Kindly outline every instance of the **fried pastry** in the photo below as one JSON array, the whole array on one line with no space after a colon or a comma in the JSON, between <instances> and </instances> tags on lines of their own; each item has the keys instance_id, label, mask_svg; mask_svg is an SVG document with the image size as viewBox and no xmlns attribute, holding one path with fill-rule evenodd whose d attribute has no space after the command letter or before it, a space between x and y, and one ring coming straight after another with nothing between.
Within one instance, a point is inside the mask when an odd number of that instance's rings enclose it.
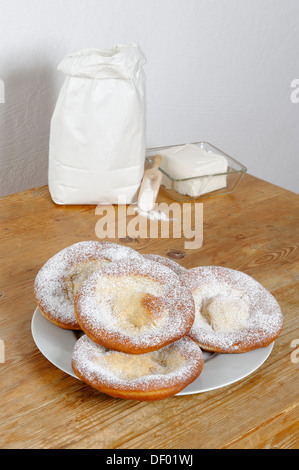
<instances>
[{"instance_id":1,"label":"fried pastry","mask_svg":"<svg viewBox=\"0 0 299 470\"><path fill-rule=\"evenodd\" d=\"M163 399L177 394L199 376L203 368L203 355L201 349L191 338L185 337L158 350L139 355L110 350L93 342L90 338L84 335L76 342L72 357L72 366L75 373L80 379L99 391L114 397L143 401L150 401Z\"/></svg>"},{"instance_id":2,"label":"fried pastry","mask_svg":"<svg viewBox=\"0 0 299 470\"><path fill-rule=\"evenodd\" d=\"M36 301L42 314L50 321L60 327L66 329L80 329L74 313L74 298L77 291L82 282L95 271L105 264L125 258L143 259L142 255L128 247L105 241L83 241L67 247L62 250L49 259L40 270L35 278L34 289Z\"/></svg>"},{"instance_id":3,"label":"fried pastry","mask_svg":"<svg viewBox=\"0 0 299 470\"><path fill-rule=\"evenodd\" d=\"M269 345L280 333L283 323L283 316L279 304L270 292L264 288L261 284L245 273L228 268L216 266L204 266L191 269L184 274L180 276L181 281L192 293L195 304L195 320L190 332L190 337L197 341L203 349L220 353L242 353Z\"/></svg>"},{"instance_id":4,"label":"fried pastry","mask_svg":"<svg viewBox=\"0 0 299 470\"><path fill-rule=\"evenodd\" d=\"M182 285L177 275L169 268L159 263L142 258L104 265L81 285L75 297L74 307L77 320L82 330L95 342L108 348L134 354L139 354L159 349L174 341L178 340L190 330L194 320L195 308L191 292Z\"/></svg>"}]
</instances>

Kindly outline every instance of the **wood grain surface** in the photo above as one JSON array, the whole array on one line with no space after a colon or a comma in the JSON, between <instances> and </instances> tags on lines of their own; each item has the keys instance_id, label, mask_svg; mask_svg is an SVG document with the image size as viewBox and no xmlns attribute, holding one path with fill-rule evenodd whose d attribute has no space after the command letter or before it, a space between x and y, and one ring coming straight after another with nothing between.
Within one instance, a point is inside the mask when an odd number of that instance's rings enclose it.
<instances>
[{"instance_id":1,"label":"wood grain surface","mask_svg":"<svg viewBox=\"0 0 299 470\"><path fill-rule=\"evenodd\" d=\"M38 271L47 259L69 244L84 240L97 239L95 227L99 217L95 212L95 206L58 206L53 203L46 187L36 188L1 199L0 244L1 271L0 276L0 339L5 348L4 362L0 362L0 448L125 449L154 449L249 448L298 448L298 367L299 353L296 349L299 345L298 314L299 258L299 196L251 176L247 174L234 194L203 200L203 246L194 250L185 250L183 238L124 238L112 240L132 247L141 253L156 253L166 256L171 252L182 252L178 262L187 268L202 265L220 265L243 271L262 283L278 299L284 315L284 326L270 356L260 368L248 377L233 384L210 392L172 398L152 403L115 399L100 393L56 368L38 351L31 334L31 318L36 306L33 295L33 282ZM160 192L159 201L171 202Z\"/></svg>"}]
</instances>

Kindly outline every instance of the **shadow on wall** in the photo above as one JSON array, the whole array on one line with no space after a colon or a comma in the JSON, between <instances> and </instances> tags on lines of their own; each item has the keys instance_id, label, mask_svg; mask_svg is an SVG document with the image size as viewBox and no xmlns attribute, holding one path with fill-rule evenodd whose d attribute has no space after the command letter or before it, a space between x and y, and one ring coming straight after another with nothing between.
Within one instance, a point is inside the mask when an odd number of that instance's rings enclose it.
<instances>
[{"instance_id":1,"label":"shadow on wall","mask_svg":"<svg viewBox=\"0 0 299 470\"><path fill-rule=\"evenodd\" d=\"M5 86L5 102L0 104L0 196L4 196L37 186L47 184L49 135L50 129L50 123L59 91L56 90L57 74L56 68L51 65L43 64L38 67L18 68L12 69L11 65L8 72L0 77L3 81Z\"/></svg>"}]
</instances>

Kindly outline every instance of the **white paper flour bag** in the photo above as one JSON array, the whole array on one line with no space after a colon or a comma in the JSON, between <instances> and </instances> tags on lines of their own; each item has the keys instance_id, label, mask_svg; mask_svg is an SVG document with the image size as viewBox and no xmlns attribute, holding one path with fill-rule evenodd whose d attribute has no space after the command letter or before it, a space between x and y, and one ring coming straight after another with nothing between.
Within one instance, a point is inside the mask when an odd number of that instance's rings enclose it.
<instances>
[{"instance_id":1,"label":"white paper flour bag","mask_svg":"<svg viewBox=\"0 0 299 470\"><path fill-rule=\"evenodd\" d=\"M118 197L122 196L129 204L135 201L144 170L145 150L145 79L143 68L145 57L137 44L132 43L127 45L116 45L109 50L86 49L69 55L59 64L58 70L65 73L66 77L58 98L51 122L49 149L49 163L48 180L51 197L56 204L95 204L104 203L113 204L118 202Z\"/></svg>"}]
</instances>

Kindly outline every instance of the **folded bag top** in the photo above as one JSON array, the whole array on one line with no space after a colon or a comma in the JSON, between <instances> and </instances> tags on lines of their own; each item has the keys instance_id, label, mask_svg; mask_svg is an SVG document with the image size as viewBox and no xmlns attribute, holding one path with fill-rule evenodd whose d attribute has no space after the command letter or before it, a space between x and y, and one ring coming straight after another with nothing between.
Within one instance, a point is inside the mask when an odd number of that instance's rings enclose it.
<instances>
[{"instance_id":1,"label":"folded bag top","mask_svg":"<svg viewBox=\"0 0 299 470\"><path fill-rule=\"evenodd\" d=\"M119 78L130 79L134 77L139 68L143 66L146 62L145 57L137 43L131 43L127 45L115 45L108 49L100 49L90 48L81 50L70 54L63 59L58 66L57 69L67 75L88 78Z\"/></svg>"}]
</instances>

